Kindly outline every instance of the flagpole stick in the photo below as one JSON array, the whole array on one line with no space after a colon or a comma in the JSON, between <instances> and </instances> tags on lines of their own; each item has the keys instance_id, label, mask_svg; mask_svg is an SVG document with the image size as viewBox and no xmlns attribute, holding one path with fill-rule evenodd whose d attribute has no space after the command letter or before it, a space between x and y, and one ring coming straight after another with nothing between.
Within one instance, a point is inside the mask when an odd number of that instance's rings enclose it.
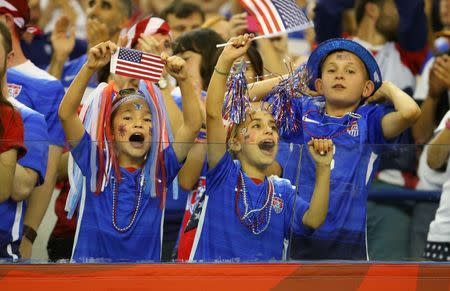
<instances>
[{"instance_id":1,"label":"flagpole stick","mask_svg":"<svg viewBox=\"0 0 450 291\"><path fill-rule=\"evenodd\" d=\"M266 35L259 35L261 36L257 36L251 39L251 41L264 38L268 38L267 37ZM228 43L217 44L216 47L217 48L225 47L226 45L231 44L233 43L231 42L226 42Z\"/></svg>"}]
</instances>

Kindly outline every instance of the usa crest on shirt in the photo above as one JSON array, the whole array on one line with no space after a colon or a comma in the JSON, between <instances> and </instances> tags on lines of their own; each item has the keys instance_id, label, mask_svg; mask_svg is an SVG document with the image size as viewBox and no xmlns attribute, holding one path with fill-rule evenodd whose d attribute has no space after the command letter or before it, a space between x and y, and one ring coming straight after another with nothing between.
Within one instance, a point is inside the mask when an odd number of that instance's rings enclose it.
<instances>
[{"instance_id":1,"label":"usa crest on shirt","mask_svg":"<svg viewBox=\"0 0 450 291\"><path fill-rule=\"evenodd\" d=\"M357 121L353 121L352 125L347 129L347 133L352 136L355 137L359 136L359 129Z\"/></svg>"},{"instance_id":2,"label":"usa crest on shirt","mask_svg":"<svg viewBox=\"0 0 450 291\"><path fill-rule=\"evenodd\" d=\"M284 207L284 203L283 198L274 196L273 199L272 204L273 210L274 208L275 213L280 214L282 211Z\"/></svg>"},{"instance_id":3,"label":"usa crest on shirt","mask_svg":"<svg viewBox=\"0 0 450 291\"><path fill-rule=\"evenodd\" d=\"M23 86L12 83L8 83L8 91L9 97L16 98L20 93L22 89L22 87Z\"/></svg>"}]
</instances>

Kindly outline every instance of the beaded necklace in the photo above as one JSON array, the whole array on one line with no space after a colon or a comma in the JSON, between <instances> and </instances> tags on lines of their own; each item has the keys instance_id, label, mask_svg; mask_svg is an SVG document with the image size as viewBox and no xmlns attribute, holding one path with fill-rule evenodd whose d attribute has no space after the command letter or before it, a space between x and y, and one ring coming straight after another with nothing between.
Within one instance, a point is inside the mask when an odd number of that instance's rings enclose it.
<instances>
[{"instance_id":1,"label":"beaded necklace","mask_svg":"<svg viewBox=\"0 0 450 291\"><path fill-rule=\"evenodd\" d=\"M238 178L235 197L235 206L237 215L242 224L244 224L253 234L258 235L265 231L269 225L271 217L274 189L273 183L271 179L268 179L268 189L267 192L265 186L259 197L256 202L259 202L262 192L265 192L266 199L261 208L253 209L252 200L247 197L247 189L246 184L242 170ZM244 213L241 217L241 215L239 204L241 197L243 201L244 207Z\"/></svg>"},{"instance_id":2,"label":"beaded necklace","mask_svg":"<svg viewBox=\"0 0 450 291\"><path fill-rule=\"evenodd\" d=\"M320 111L318 110L308 110L303 116L303 128L305 133L314 138L319 139L325 138L329 139L333 139L338 137L342 135L350 129L352 128L353 124L357 122L357 120L362 117L358 113L350 112L345 115L347 115L352 118L345 123L347 124L341 124L332 122L326 123L322 123L321 121L317 121L317 123L321 126L333 125L337 125L343 127L341 130L331 135L321 136L316 135L311 132L308 128L307 126L308 122L304 121L310 119L309 117L308 117L310 113L314 113L315 112L320 113Z\"/></svg>"},{"instance_id":3,"label":"beaded necklace","mask_svg":"<svg viewBox=\"0 0 450 291\"><path fill-rule=\"evenodd\" d=\"M139 179L139 184L136 180L136 195L134 209L132 215L131 221L127 226L123 227L119 227L117 224L117 216L118 194L118 190L116 186L116 178L113 176L111 177L112 183L113 200L112 203L112 225L117 231L122 233L126 232L131 228L135 221L141 205L142 196L142 192L144 188L145 180L144 175L142 170Z\"/></svg>"}]
</instances>

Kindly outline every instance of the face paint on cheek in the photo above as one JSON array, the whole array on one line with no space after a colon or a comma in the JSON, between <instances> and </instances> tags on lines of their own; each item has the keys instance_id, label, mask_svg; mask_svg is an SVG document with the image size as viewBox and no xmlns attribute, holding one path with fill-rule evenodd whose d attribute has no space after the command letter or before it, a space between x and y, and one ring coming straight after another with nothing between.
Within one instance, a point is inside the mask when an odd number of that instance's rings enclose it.
<instances>
[{"instance_id":1,"label":"face paint on cheek","mask_svg":"<svg viewBox=\"0 0 450 291\"><path fill-rule=\"evenodd\" d=\"M118 129L119 131L120 136L123 137L125 136L127 132L126 127L125 125L121 124L120 124Z\"/></svg>"},{"instance_id":2,"label":"face paint on cheek","mask_svg":"<svg viewBox=\"0 0 450 291\"><path fill-rule=\"evenodd\" d=\"M240 130L240 134L244 137L244 140L248 140L249 137L248 130L247 128L243 128Z\"/></svg>"}]
</instances>

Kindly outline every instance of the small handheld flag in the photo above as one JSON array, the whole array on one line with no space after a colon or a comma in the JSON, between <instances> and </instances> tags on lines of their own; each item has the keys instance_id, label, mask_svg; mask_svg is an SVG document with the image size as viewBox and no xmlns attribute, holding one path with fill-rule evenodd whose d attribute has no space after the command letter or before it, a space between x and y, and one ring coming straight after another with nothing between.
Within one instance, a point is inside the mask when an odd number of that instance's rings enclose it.
<instances>
[{"instance_id":1,"label":"small handheld flag","mask_svg":"<svg viewBox=\"0 0 450 291\"><path fill-rule=\"evenodd\" d=\"M241 5L245 8L247 12L256 17L259 25L259 33L266 36L274 36L279 34L302 30L306 29L313 26L313 22L309 20L301 8L297 5L295 0L240 0Z\"/></svg>"},{"instance_id":2,"label":"small handheld flag","mask_svg":"<svg viewBox=\"0 0 450 291\"><path fill-rule=\"evenodd\" d=\"M110 72L132 78L147 80L154 82L158 82L161 76L164 67L164 63L158 55L147 53L141 51L125 48L119 48L114 54L111 58Z\"/></svg>"},{"instance_id":3,"label":"small handheld flag","mask_svg":"<svg viewBox=\"0 0 450 291\"><path fill-rule=\"evenodd\" d=\"M259 33L260 35L252 39L254 40L262 38L268 38L275 37L283 33L287 33L304 30L314 26L313 22L309 20L301 8L297 5L295 0L239 0L240 3L250 15L254 15L258 23ZM218 47L223 47L230 43L226 43L215 46Z\"/></svg>"}]
</instances>

